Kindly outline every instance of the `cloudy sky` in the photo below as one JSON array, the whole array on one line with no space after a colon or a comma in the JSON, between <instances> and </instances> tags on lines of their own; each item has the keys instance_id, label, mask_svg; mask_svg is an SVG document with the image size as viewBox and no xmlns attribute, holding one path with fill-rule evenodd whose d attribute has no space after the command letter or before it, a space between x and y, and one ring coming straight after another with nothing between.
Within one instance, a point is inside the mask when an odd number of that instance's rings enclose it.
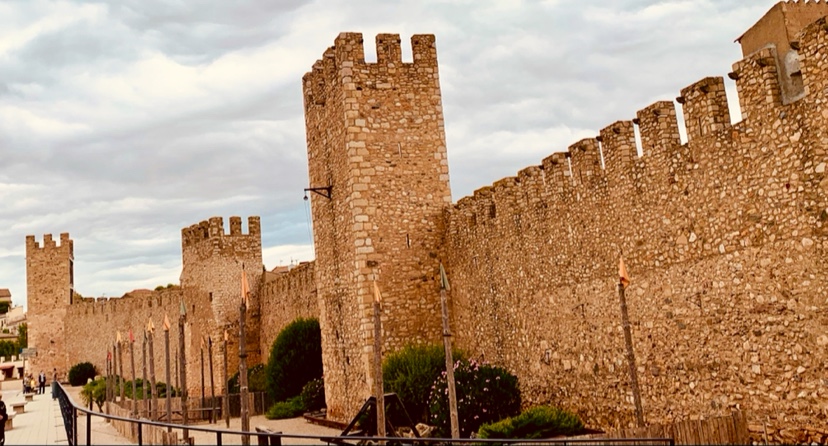
<instances>
[{"instance_id":1,"label":"cloudy sky","mask_svg":"<svg viewBox=\"0 0 828 446\"><path fill-rule=\"evenodd\" d=\"M301 77L341 31L364 32L367 60L374 60L373 36L384 31L402 34L404 60L410 60L409 36L418 33L436 33L454 201L553 153L617 120L633 118L636 111L657 100L674 99L681 88L709 75L725 75L742 55L734 40L776 2L772 0L720 0L492 1L358 0L346 1L266 0L201 1L165 0L70 1L0 0L0 288L11 288L15 304L26 304L25 235L69 232L75 243L75 287L84 296L119 296L133 289L178 282L181 266L179 229L212 216L261 215L267 268L313 258L310 224L302 189L308 187ZM734 85L727 79L731 103L737 102Z\"/></svg>"}]
</instances>

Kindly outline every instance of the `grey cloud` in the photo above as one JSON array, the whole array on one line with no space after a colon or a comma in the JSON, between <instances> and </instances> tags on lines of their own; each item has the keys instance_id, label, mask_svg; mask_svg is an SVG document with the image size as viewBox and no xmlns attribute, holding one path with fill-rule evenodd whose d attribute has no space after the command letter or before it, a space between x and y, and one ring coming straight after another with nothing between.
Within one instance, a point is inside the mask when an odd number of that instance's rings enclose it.
<instances>
[{"instance_id":1,"label":"grey cloud","mask_svg":"<svg viewBox=\"0 0 828 446\"><path fill-rule=\"evenodd\" d=\"M309 2L305 1L257 1L253 0L226 2L179 2L133 0L107 2L111 15L138 33L144 42L168 55L180 63L187 64L200 64L207 63L227 52L261 45L281 36L287 31L289 14Z\"/></svg>"}]
</instances>

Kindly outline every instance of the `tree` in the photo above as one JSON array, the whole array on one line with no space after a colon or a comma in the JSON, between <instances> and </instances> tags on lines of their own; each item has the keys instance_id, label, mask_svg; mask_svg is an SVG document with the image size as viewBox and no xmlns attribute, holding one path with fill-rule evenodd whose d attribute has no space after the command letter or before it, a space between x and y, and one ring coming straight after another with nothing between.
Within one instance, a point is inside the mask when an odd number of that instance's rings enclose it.
<instances>
[{"instance_id":1,"label":"tree","mask_svg":"<svg viewBox=\"0 0 828 446\"><path fill-rule=\"evenodd\" d=\"M306 319L298 318L284 328L272 344L270 356L266 368L266 389L274 401L282 401L299 395L306 384L310 381L322 377L322 362L321 333L318 320L314 318Z\"/></svg>"},{"instance_id":2,"label":"tree","mask_svg":"<svg viewBox=\"0 0 828 446\"><path fill-rule=\"evenodd\" d=\"M19 348L28 348L28 330L27 323L21 323L18 327L18 336L17 343Z\"/></svg>"}]
</instances>

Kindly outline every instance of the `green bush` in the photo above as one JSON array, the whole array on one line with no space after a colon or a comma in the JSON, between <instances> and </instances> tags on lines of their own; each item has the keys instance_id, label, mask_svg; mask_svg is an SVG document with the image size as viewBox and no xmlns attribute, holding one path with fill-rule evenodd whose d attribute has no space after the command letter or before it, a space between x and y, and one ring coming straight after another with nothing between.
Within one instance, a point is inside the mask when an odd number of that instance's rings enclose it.
<instances>
[{"instance_id":1,"label":"green bush","mask_svg":"<svg viewBox=\"0 0 828 446\"><path fill-rule=\"evenodd\" d=\"M268 393L274 401L282 401L300 394L304 386L310 381L322 377L322 364L321 333L318 320L314 318L307 319L298 318L286 326L279 334L273 343L266 369L266 387Z\"/></svg>"},{"instance_id":2,"label":"green bush","mask_svg":"<svg viewBox=\"0 0 828 446\"><path fill-rule=\"evenodd\" d=\"M305 411L301 396L296 396L285 401L278 402L272 405L267 411L265 415L267 419L277 419L294 418L302 415Z\"/></svg>"},{"instance_id":3,"label":"green bush","mask_svg":"<svg viewBox=\"0 0 828 446\"><path fill-rule=\"evenodd\" d=\"M106 379L100 378L86 384L85 384L80 394L85 405L88 407L91 399L98 406L98 410L102 412L102 406L106 397Z\"/></svg>"},{"instance_id":4,"label":"green bush","mask_svg":"<svg viewBox=\"0 0 828 446\"><path fill-rule=\"evenodd\" d=\"M74 365L70 370L68 376L70 385L77 386L86 384L89 379L94 379L97 373L93 364L89 362L83 362Z\"/></svg>"},{"instance_id":5,"label":"green bush","mask_svg":"<svg viewBox=\"0 0 828 446\"><path fill-rule=\"evenodd\" d=\"M264 364L256 364L248 369L248 392L262 392L266 391L266 377ZM239 372L237 371L228 381L229 393L235 394L240 393Z\"/></svg>"},{"instance_id":6,"label":"green bush","mask_svg":"<svg viewBox=\"0 0 828 446\"><path fill-rule=\"evenodd\" d=\"M156 390L155 394L157 398L166 398L167 388L166 382L156 381ZM143 399L144 393L144 381L140 378L136 378L136 399ZM132 380L128 381L124 380L125 398L132 399ZM116 375L115 378L115 389L116 394L120 395L120 389L121 381L120 377ZM173 387L171 389L171 397L180 396L180 390ZM149 398L149 393L147 393L147 397ZM149 386L149 381L146 382Z\"/></svg>"},{"instance_id":7,"label":"green bush","mask_svg":"<svg viewBox=\"0 0 828 446\"><path fill-rule=\"evenodd\" d=\"M461 437L469 438L472 432L477 432L482 424L494 422L519 414L521 401L517 377L502 368L472 361L457 361L454 372L456 385L457 406ZM450 425L447 380L444 372L435 382L429 397L430 424L435 426L437 435L441 437L450 437Z\"/></svg>"},{"instance_id":8,"label":"green bush","mask_svg":"<svg viewBox=\"0 0 828 446\"><path fill-rule=\"evenodd\" d=\"M324 381L320 377L319 379L315 379L307 383L303 388L300 397L305 409L309 411L313 411L318 410L326 406L324 386Z\"/></svg>"},{"instance_id":9,"label":"green bush","mask_svg":"<svg viewBox=\"0 0 828 446\"><path fill-rule=\"evenodd\" d=\"M562 409L545 406L537 406L529 409L514 417L507 418L497 422L482 425L478 432L478 437L485 439L536 439L575 435L583 431L584 425L578 416Z\"/></svg>"},{"instance_id":10,"label":"green bush","mask_svg":"<svg viewBox=\"0 0 828 446\"><path fill-rule=\"evenodd\" d=\"M407 413L415 423L428 423L428 398L435 380L445 371L445 348L440 345L408 345L402 349L386 356L383 362L383 386L385 390L396 393L402 401ZM464 355L459 351L452 352L454 360L462 360Z\"/></svg>"}]
</instances>

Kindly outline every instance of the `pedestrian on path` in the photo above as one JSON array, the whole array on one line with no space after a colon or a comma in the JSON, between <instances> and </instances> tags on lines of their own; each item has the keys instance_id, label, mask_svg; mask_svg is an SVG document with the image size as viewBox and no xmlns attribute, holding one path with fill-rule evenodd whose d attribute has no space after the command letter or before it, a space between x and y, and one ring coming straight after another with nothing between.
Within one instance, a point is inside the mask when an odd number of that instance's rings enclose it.
<instances>
[{"instance_id":1,"label":"pedestrian on path","mask_svg":"<svg viewBox=\"0 0 828 446\"><path fill-rule=\"evenodd\" d=\"M58 376L56 368L54 368L53 371L52 392L52 398L53 400L57 398L57 386Z\"/></svg>"},{"instance_id":2,"label":"pedestrian on path","mask_svg":"<svg viewBox=\"0 0 828 446\"><path fill-rule=\"evenodd\" d=\"M41 371L38 378L39 389L38 393L41 394L45 394L46 378L45 374L41 369Z\"/></svg>"},{"instance_id":3,"label":"pedestrian on path","mask_svg":"<svg viewBox=\"0 0 828 446\"><path fill-rule=\"evenodd\" d=\"M2 393L0 393L0 446L5 445L5 423L8 418L7 409L5 404L2 400Z\"/></svg>"}]
</instances>

